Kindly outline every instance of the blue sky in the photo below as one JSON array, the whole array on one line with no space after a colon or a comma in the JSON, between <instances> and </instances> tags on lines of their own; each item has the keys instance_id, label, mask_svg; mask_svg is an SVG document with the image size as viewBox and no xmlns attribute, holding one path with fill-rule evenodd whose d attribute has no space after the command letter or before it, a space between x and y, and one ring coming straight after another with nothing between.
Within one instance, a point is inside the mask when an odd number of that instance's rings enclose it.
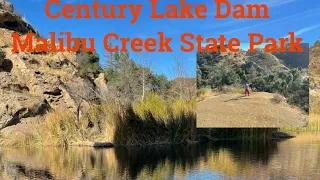
<instances>
[{"instance_id":1,"label":"blue sky","mask_svg":"<svg viewBox=\"0 0 320 180\"><path fill-rule=\"evenodd\" d=\"M188 53L180 51L180 36L184 33L202 34L205 37L211 37L218 38L220 34L224 34L227 39L234 37L240 39L242 48L247 48L249 39L248 33L258 33L262 34L266 37L272 37L276 38L288 36L288 32L296 32L296 35L303 38L303 42L312 44L320 38L320 8L318 0L230 0L230 4L265 3L269 5L269 11L270 19L235 19L231 17L226 19L215 19L216 9L216 5L213 0L185 0L189 4L206 4L208 11L206 19L150 19L151 11L151 5L150 1L142 0L97 0L101 4L128 4L132 3L145 5L144 6L136 24L130 24L131 16L129 11L126 12L127 19L65 19L62 17L58 19L51 19L45 15L45 4L48 0L8 0L13 3L16 9L45 37L49 37L49 32L72 32L73 37L95 38L95 46L100 56L102 65L104 62L104 56L107 52L103 48L103 39L106 34L113 32L117 33L121 37L127 37L131 38L136 37L144 38L151 37L158 39L157 32L164 32L166 36L174 38L171 44L173 51L172 53L149 53L145 55L148 61L155 72L159 74L165 74L172 78L172 72L175 62L175 57L182 58L190 76L195 76L196 58L196 51ZM65 3L92 4L95 0L60 0L63 6ZM165 6L169 3L165 0L159 0L158 5L158 12L165 12ZM141 54L130 52L131 56L138 62ZM171 0L170 2L179 5L179 0ZM52 9L53 12L61 11L61 7Z\"/></svg>"}]
</instances>

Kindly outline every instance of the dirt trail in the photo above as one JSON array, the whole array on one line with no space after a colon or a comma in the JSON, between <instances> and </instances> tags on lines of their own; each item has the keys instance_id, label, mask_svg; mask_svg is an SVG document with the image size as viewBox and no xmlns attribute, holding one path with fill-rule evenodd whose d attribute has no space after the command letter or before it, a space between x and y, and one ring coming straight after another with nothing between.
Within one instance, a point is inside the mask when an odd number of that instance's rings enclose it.
<instances>
[{"instance_id":1,"label":"dirt trail","mask_svg":"<svg viewBox=\"0 0 320 180\"><path fill-rule=\"evenodd\" d=\"M197 119L197 128L226 128L239 127L243 128L246 127L250 128L257 127L255 128L264 127L301 127L307 125L308 119L308 115L300 110L289 105L285 102L277 103L271 101L275 94L262 92L258 92L246 97L240 94L221 94L209 97L202 101L198 102Z\"/></svg>"}]
</instances>

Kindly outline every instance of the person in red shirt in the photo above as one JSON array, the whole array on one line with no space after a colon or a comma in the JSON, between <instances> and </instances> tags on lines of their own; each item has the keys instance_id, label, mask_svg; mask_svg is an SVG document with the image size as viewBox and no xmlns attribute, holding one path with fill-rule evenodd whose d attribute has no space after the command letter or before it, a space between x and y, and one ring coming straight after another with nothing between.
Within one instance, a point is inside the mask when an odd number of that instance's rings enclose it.
<instances>
[{"instance_id":1,"label":"person in red shirt","mask_svg":"<svg viewBox=\"0 0 320 180\"><path fill-rule=\"evenodd\" d=\"M248 96L246 95L250 96L249 85L247 82L244 86L245 92L245 96Z\"/></svg>"}]
</instances>

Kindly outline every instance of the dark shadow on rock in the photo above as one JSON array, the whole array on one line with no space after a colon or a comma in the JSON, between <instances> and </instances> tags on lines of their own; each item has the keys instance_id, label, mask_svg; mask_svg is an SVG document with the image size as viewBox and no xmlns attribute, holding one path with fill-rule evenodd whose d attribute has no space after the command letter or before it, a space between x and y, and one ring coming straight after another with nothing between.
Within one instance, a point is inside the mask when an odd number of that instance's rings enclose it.
<instances>
[{"instance_id":1,"label":"dark shadow on rock","mask_svg":"<svg viewBox=\"0 0 320 180\"><path fill-rule=\"evenodd\" d=\"M13 64L11 60L6 59L2 59L2 61L0 58L0 72L11 72L12 68L13 68Z\"/></svg>"},{"instance_id":2,"label":"dark shadow on rock","mask_svg":"<svg viewBox=\"0 0 320 180\"><path fill-rule=\"evenodd\" d=\"M18 124L22 122L20 121L25 118L35 117L38 116L42 116L47 113L48 113L51 108L47 101L45 100L42 101L42 102L33 107L29 108L22 108L14 114L12 119L11 120L5 127L13 126Z\"/></svg>"}]
</instances>

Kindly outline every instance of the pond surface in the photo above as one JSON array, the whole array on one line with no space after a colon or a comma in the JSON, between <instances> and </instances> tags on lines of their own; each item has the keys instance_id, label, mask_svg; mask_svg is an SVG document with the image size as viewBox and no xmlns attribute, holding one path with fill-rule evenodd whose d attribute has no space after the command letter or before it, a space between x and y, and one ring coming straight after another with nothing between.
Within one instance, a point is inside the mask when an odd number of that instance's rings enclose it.
<instances>
[{"instance_id":1,"label":"pond surface","mask_svg":"<svg viewBox=\"0 0 320 180\"><path fill-rule=\"evenodd\" d=\"M29 149L19 148L0 148L0 179L209 179L317 179L320 177L320 134L312 133L305 133L297 136L296 138L280 142L270 141L255 141L251 142L231 141L223 141L215 143L203 145L136 148L119 148L105 149L83 148L70 148L65 150L58 148Z\"/></svg>"}]
</instances>

